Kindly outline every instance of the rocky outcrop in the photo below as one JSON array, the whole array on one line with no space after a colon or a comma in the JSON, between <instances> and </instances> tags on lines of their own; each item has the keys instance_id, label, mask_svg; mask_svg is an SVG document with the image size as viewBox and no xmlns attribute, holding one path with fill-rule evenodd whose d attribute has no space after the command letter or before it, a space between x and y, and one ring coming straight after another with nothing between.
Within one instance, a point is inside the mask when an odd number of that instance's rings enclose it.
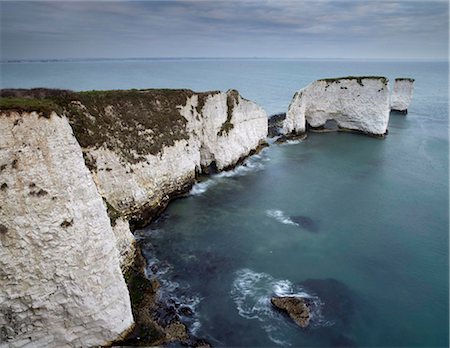
<instances>
[{"instance_id":1,"label":"rocky outcrop","mask_svg":"<svg viewBox=\"0 0 450 348\"><path fill-rule=\"evenodd\" d=\"M134 325L127 288L119 266L119 254L116 247L116 240L103 201L85 164L80 147L66 118L52 113L47 118L41 117L35 112L0 112L0 119L0 347L57 347L102 345L123 335Z\"/></svg>"},{"instance_id":2,"label":"rocky outcrop","mask_svg":"<svg viewBox=\"0 0 450 348\"><path fill-rule=\"evenodd\" d=\"M275 114L269 117L268 122L268 136L271 138L281 135L282 135L283 124L285 119L286 119L286 113L278 113L280 114Z\"/></svg>"},{"instance_id":3,"label":"rocky outcrop","mask_svg":"<svg viewBox=\"0 0 450 348\"><path fill-rule=\"evenodd\" d=\"M136 261L140 254L131 232L134 227L147 222L162 210L173 197L188 190L199 174L231 167L253 152L264 143L267 135L267 118L265 112L256 104L241 97L237 91L197 93L187 90L149 90L82 92L39 90L2 91L0 110L0 206L0 339L7 346L47 346L51 347L104 345L134 328L130 300L142 301L140 290L155 290L145 278L144 264ZM174 330L172 326L167 333L157 333L160 341L175 339ZM148 312L141 310L138 317L148 317ZM122 271L128 280L128 293Z\"/></svg>"},{"instance_id":4,"label":"rocky outcrop","mask_svg":"<svg viewBox=\"0 0 450 348\"><path fill-rule=\"evenodd\" d=\"M394 86L391 98L391 110L399 112L406 114L409 106L412 100L413 92L413 85L415 80L411 78L396 78L394 82Z\"/></svg>"},{"instance_id":5,"label":"rocky outcrop","mask_svg":"<svg viewBox=\"0 0 450 348\"><path fill-rule=\"evenodd\" d=\"M304 298L291 296L284 296L282 297L272 297L271 300L272 305L280 311L289 315L290 318L295 321L296 324L305 329L309 325L310 315L310 311L308 307Z\"/></svg>"},{"instance_id":6,"label":"rocky outcrop","mask_svg":"<svg viewBox=\"0 0 450 348\"><path fill-rule=\"evenodd\" d=\"M348 77L318 80L297 92L294 96L287 113L283 126L283 134L303 134L308 126L313 129L325 129L328 121L333 120L337 124L336 130L361 132L369 135L382 136L386 133L389 119L389 93L388 80L383 77L370 76L366 77Z\"/></svg>"}]
</instances>

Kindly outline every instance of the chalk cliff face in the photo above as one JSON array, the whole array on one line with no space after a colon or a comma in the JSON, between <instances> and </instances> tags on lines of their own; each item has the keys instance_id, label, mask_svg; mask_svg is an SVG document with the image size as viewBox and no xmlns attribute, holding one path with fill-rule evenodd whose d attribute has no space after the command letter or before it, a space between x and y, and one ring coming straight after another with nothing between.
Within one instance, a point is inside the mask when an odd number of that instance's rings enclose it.
<instances>
[{"instance_id":1,"label":"chalk cliff face","mask_svg":"<svg viewBox=\"0 0 450 348\"><path fill-rule=\"evenodd\" d=\"M385 135L389 119L389 93L388 80L383 77L345 77L341 78L318 80L297 92L294 96L286 116L283 126L283 134L306 132L306 124L314 128L320 128L325 126L328 120L335 120L339 129L351 130L379 136Z\"/></svg>"},{"instance_id":2,"label":"chalk cliff face","mask_svg":"<svg viewBox=\"0 0 450 348\"><path fill-rule=\"evenodd\" d=\"M145 219L145 214L151 214L165 206L173 193L181 192L194 183L197 174L213 169L222 170L237 163L242 158L247 156L266 140L267 132L267 117L264 111L253 102L243 99L236 91L200 93L189 91L182 91L183 97L175 104L171 104L172 92L148 90L140 93L130 108L138 106L142 102L154 101L144 110L137 110L127 115L128 125L119 124L124 130L135 134L135 139L121 139L114 136L115 130L109 129L110 136L106 136L102 142L82 138L83 126L79 127L78 123L88 122L92 117L90 108L86 108L82 101L74 105L81 113L72 118L75 132L81 144L95 181L100 192L114 211L134 221L136 217ZM96 103L103 108L101 118L114 122L125 119L121 112L116 100L104 98ZM147 127L145 118L156 112L168 114L163 123ZM91 125L87 128L95 128L99 125ZM160 127L168 127L159 131ZM148 144L147 148L141 144Z\"/></svg>"},{"instance_id":3,"label":"chalk cliff face","mask_svg":"<svg viewBox=\"0 0 450 348\"><path fill-rule=\"evenodd\" d=\"M37 113L0 112L0 331L0 347L55 347L100 345L116 339L134 325L127 288L119 266L119 256L116 246L116 242L103 201L85 164L80 147L73 134L67 119L53 113L49 118L39 117Z\"/></svg>"},{"instance_id":4,"label":"chalk cliff face","mask_svg":"<svg viewBox=\"0 0 450 348\"><path fill-rule=\"evenodd\" d=\"M146 222L166 205L172 196L184 191L192 185L198 173L224 169L235 164L265 142L267 134L267 116L259 106L241 97L236 91L197 93L187 90L144 90L71 93L67 91L62 94L40 90L37 101L24 100L22 105L10 105L0 113L0 346L34 347L39 346L57 347L102 345L120 338L133 324L129 294L122 274L132 265L136 249L129 223ZM28 112L34 108L41 112Z\"/></svg>"},{"instance_id":5,"label":"chalk cliff face","mask_svg":"<svg viewBox=\"0 0 450 348\"><path fill-rule=\"evenodd\" d=\"M391 110L396 111L407 113L407 110L412 100L414 79L410 78L396 78L394 82L394 86L391 98Z\"/></svg>"}]
</instances>

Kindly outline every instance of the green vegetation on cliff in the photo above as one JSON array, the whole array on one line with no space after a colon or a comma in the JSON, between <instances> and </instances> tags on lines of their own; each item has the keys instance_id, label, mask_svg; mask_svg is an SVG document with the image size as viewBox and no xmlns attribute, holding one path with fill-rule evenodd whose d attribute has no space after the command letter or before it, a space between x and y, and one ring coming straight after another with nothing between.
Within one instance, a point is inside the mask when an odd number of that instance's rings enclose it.
<instances>
[{"instance_id":1,"label":"green vegetation on cliff","mask_svg":"<svg viewBox=\"0 0 450 348\"><path fill-rule=\"evenodd\" d=\"M226 121L222 124L221 128L217 134L219 136L223 136L224 134L228 134L230 130L234 128L234 124L231 121L232 116L234 108L239 102L239 95L238 91L234 90L229 90L227 93L227 117Z\"/></svg>"},{"instance_id":2,"label":"green vegetation on cliff","mask_svg":"<svg viewBox=\"0 0 450 348\"><path fill-rule=\"evenodd\" d=\"M52 111L61 112L62 108L51 100L43 99L35 99L16 97L4 97L0 99L0 110L11 110L19 112L36 112L40 114L45 117L49 117Z\"/></svg>"},{"instance_id":3,"label":"green vegetation on cliff","mask_svg":"<svg viewBox=\"0 0 450 348\"><path fill-rule=\"evenodd\" d=\"M179 112L180 107L185 106L188 99L195 94L199 97L196 111L200 114L207 99L211 95L219 93L218 91L198 93L186 89L178 90L165 89L121 90L75 92L64 90L38 88L28 90L22 89L0 90L0 109L4 111L9 110L20 111L36 111L49 118L51 110L68 118L78 141L83 148L98 148L103 146L117 153L125 160L131 163L135 163L145 160L145 155L159 153L163 147L174 145L176 141L190 138L186 128L187 121Z\"/></svg>"},{"instance_id":4,"label":"green vegetation on cliff","mask_svg":"<svg viewBox=\"0 0 450 348\"><path fill-rule=\"evenodd\" d=\"M395 81L408 81L412 83L416 80L414 78L410 78L400 77L399 78L395 78Z\"/></svg>"},{"instance_id":5,"label":"green vegetation on cliff","mask_svg":"<svg viewBox=\"0 0 450 348\"><path fill-rule=\"evenodd\" d=\"M370 79L381 80L385 85L388 83L388 79L386 77L380 76L345 76L347 77L329 78L325 78L317 80L319 81L324 81L328 83L326 84L336 83L340 83L341 80L356 80L359 85L364 86L362 80L366 79Z\"/></svg>"}]
</instances>

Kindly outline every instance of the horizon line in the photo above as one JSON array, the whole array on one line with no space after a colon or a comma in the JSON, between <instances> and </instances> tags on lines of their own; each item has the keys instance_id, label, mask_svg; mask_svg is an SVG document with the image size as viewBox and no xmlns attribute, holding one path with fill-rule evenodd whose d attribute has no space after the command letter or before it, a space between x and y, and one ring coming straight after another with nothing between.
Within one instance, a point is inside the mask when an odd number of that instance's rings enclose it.
<instances>
[{"instance_id":1,"label":"horizon line","mask_svg":"<svg viewBox=\"0 0 450 348\"><path fill-rule=\"evenodd\" d=\"M380 61L437 61L448 62L450 57L432 58L408 58L404 57L400 58L379 58L359 57L355 58L347 57L203 57L199 56L191 57L178 57L168 56L166 57L162 56L160 57L96 57L74 58L41 58L31 59L27 58L7 59L0 59L1 63L39 62L56 62L79 61L98 61L111 60L115 61L122 60L350 60L359 61L363 60Z\"/></svg>"}]
</instances>

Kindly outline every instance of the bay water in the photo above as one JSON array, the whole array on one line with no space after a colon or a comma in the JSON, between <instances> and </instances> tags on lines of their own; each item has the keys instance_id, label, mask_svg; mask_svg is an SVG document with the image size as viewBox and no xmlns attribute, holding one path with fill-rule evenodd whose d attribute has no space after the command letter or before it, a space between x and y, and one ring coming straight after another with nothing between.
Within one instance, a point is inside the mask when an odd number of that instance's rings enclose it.
<instances>
[{"instance_id":1,"label":"bay water","mask_svg":"<svg viewBox=\"0 0 450 348\"><path fill-rule=\"evenodd\" d=\"M161 283L160 301L173 308L196 336L204 338L216 346L329 346L428 347L449 346L449 294L448 67L447 62L319 60L191 60L120 60L33 62L1 62L1 88L51 87L77 90L147 88L189 88L197 91L237 89L246 98L257 102L270 114L286 111L294 92L319 78L353 75L383 75L392 81L396 77L416 78L413 102L407 115L391 113L388 137L377 139L346 133L310 134L306 140L279 145L274 144L232 171L219 174L199 182L186 197L172 202L161 218L135 235L143 244L149 276L157 276ZM302 330L272 308L269 300L272 295L300 295L310 298L313 316L309 328Z\"/></svg>"}]
</instances>

